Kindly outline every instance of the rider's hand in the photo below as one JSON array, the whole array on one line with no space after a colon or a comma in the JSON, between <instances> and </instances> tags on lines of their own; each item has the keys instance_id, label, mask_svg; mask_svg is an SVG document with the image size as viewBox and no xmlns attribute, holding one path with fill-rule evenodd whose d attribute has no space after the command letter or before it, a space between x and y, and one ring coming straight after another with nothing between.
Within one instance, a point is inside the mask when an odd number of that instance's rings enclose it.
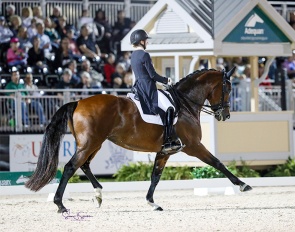
<instances>
[{"instance_id":1,"label":"rider's hand","mask_svg":"<svg viewBox=\"0 0 295 232\"><path fill-rule=\"evenodd\" d=\"M167 84L170 86L174 83L173 82L171 78L169 76Z\"/></svg>"}]
</instances>

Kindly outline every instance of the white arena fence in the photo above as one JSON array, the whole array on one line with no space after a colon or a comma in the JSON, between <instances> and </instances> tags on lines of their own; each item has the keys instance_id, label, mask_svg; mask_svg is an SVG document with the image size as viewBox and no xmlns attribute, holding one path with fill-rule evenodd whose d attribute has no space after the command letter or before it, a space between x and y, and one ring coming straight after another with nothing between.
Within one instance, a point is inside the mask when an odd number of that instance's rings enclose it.
<instances>
[{"instance_id":1,"label":"white arena fence","mask_svg":"<svg viewBox=\"0 0 295 232\"><path fill-rule=\"evenodd\" d=\"M26 96L21 96L21 90L16 91L10 90L0 90L0 133L10 133L19 132L30 133L43 132L46 125L58 109L64 104L69 102L79 100L91 96L87 93L90 91L94 94L103 94L105 93L125 96L127 92L130 92L130 89L76 89L39 89L38 94L34 93L29 94ZM259 87L259 111L282 111L281 103L281 96L282 92L280 86L271 86L269 87ZM250 111L251 94L250 89L250 82L245 81L241 81L239 85L233 86L230 100L232 112L243 111ZM287 110L294 111L295 105L295 89L292 89L292 85L291 81L287 81L286 90L286 100ZM10 93L9 97L7 93ZM56 93L62 93L59 95Z\"/></svg>"}]
</instances>

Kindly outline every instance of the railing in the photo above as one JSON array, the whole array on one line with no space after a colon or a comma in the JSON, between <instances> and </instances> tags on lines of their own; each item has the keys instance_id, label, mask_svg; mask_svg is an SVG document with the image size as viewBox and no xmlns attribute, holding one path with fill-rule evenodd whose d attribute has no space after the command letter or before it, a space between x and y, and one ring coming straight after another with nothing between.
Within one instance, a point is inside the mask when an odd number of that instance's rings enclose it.
<instances>
[{"instance_id":1,"label":"railing","mask_svg":"<svg viewBox=\"0 0 295 232\"><path fill-rule=\"evenodd\" d=\"M0 95L0 133L29 132L43 132L46 124L50 123L50 120L57 110L64 104L71 101L76 101L91 96L87 94L89 90L81 89L67 89L63 90L43 89L39 89L41 94L31 94L24 96L21 95L21 91L5 90L1 90L2 96ZM281 88L278 86L272 86L271 88L259 87L259 111L281 111ZM246 81L241 81L239 85L233 86L231 96L231 111L250 111L250 100L251 96L250 89L250 83ZM287 81L286 93L287 99L287 110L291 110L294 111L295 105L295 89L292 90L292 86L291 81ZM91 89L91 92L95 94L106 93L117 95L118 93L123 94L130 91L130 89L107 89L99 90ZM8 93L13 93L9 96L3 96ZM295 113L294 115L294 123L295 121Z\"/></svg>"}]
</instances>

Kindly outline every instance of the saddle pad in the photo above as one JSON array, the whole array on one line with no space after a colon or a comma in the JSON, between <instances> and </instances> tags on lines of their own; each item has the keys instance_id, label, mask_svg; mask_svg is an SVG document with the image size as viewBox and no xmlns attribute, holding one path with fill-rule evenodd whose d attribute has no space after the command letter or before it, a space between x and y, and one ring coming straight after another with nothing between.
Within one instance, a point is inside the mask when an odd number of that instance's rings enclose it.
<instances>
[{"instance_id":1,"label":"saddle pad","mask_svg":"<svg viewBox=\"0 0 295 232\"><path fill-rule=\"evenodd\" d=\"M138 109L143 120L148 123L160 125L163 125L162 121L159 115L152 115L144 114L141 107L140 101L134 98L135 94L131 93L128 93L127 96L129 98L135 103ZM175 117L174 120L173 124L175 125L178 119L178 117Z\"/></svg>"}]
</instances>

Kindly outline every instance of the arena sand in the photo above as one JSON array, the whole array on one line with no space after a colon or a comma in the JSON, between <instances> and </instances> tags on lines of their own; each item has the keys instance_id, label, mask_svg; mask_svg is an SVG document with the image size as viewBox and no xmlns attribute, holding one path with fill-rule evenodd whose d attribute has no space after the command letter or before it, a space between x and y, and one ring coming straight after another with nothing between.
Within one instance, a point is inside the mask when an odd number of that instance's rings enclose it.
<instances>
[{"instance_id":1,"label":"arena sand","mask_svg":"<svg viewBox=\"0 0 295 232\"><path fill-rule=\"evenodd\" d=\"M254 188L252 192L229 196L219 195L195 196L191 190L155 191L155 202L165 209L161 212L155 212L145 201L145 192L103 192L103 200L102 207L97 209L92 201L93 193L80 194L70 194L72 200L65 200L64 203L71 213L67 215L58 214L56 206L51 202L47 202L47 194L34 195L0 196L0 228L1 232L61 231L105 231L109 232L118 231L122 232L145 231L171 232L178 231L192 232L203 231L275 231L295 231L295 187L266 187L262 188Z\"/></svg>"}]
</instances>

